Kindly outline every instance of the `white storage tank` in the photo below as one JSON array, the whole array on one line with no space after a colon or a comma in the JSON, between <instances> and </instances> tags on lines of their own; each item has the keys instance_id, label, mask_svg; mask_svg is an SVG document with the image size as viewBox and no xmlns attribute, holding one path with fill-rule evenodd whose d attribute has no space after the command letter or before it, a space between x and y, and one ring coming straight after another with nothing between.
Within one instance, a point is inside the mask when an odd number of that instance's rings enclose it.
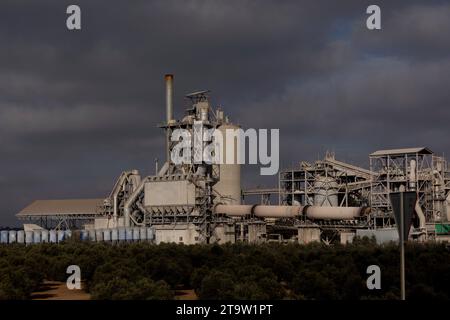
<instances>
[{"instance_id":1,"label":"white storage tank","mask_svg":"<svg viewBox=\"0 0 450 320\"><path fill-rule=\"evenodd\" d=\"M113 228L112 230L111 228L111 239L113 242L117 242L119 239L119 233L117 228Z\"/></svg>"},{"instance_id":2,"label":"white storage tank","mask_svg":"<svg viewBox=\"0 0 450 320\"><path fill-rule=\"evenodd\" d=\"M133 229L131 228L126 228L126 241L132 241L133 239Z\"/></svg>"},{"instance_id":3,"label":"white storage tank","mask_svg":"<svg viewBox=\"0 0 450 320\"><path fill-rule=\"evenodd\" d=\"M71 239L72 235L72 231L68 229L69 230L65 230L65 239L67 240Z\"/></svg>"},{"instance_id":4,"label":"white storage tank","mask_svg":"<svg viewBox=\"0 0 450 320\"><path fill-rule=\"evenodd\" d=\"M95 231L96 241L99 242L103 241L103 233L102 229L96 229Z\"/></svg>"},{"instance_id":5,"label":"white storage tank","mask_svg":"<svg viewBox=\"0 0 450 320\"><path fill-rule=\"evenodd\" d=\"M95 241L96 239L96 234L95 229L90 229L89 232L89 240L91 241Z\"/></svg>"},{"instance_id":6,"label":"white storage tank","mask_svg":"<svg viewBox=\"0 0 450 320\"><path fill-rule=\"evenodd\" d=\"M36 245L37 244L41 243L41 230L34 230L33 233L33 241Z\"/></svg>"},{"instance_id":7,"label":"white storage tank","mask_svg":"<svg viewBox=\"0 0 450 320\"><path fill-rule=\"evenodd\" d=\"M9 231L5 230L1 230L3 231L0 231L0 243L5 244L9 243L8 242L8 235Z\"/></svg>"},{"instance_id":8,"label":"white storage tank","mask_svg":"<svg viewBox=\"0 0 450 320\"><path fill-rule=\"evenodd\" d=\"M17 233L17 242L22 244L25 243L25 231L23 230L19 230Z\"/></svg>"},{"instance_id":9,"label":"white storage tank","mask_svg":"<svg viewBox=\"0 0 450 320\"><path fill-rule=\"evenodd\" d=\"M153 241L154 239L154 234L155 236L154 229L150 227L148 227L147 230L147 240L149 241Z\"/></svg>"},{"instance_id":10,"label":"white storage tank","mask_svg":"<svg viewBox=\"0 0 450 320\"><path fill-rule=\"evenodd\" d=\"M26 231L25 234L25 242L28 246L28 244L32 244L33 242L33 231Z\"/></svg>"},{"instance_id":11,"label":"white storage tank","mask_svg":"<svg viewBox=\"0 0 450 320\"><path fill-rule=\"evenodd\" d=\"M119 241L125 241L126 239L126 229L124 228L120 228L119 227L118 232Z\"/></svg>"},{"instance_id":12,"label":"white storage tank","mask_svg":"<svg viewBox=\"0 0 450 320\"><path fill-rule=\"evenodd\" d=\"M223 124L218 129L222 134L224 143L222 148L224 164L219 164L220 180L215 184L213 188L217 193L223 197L222 199L217 198L221 203L232 204L241 204L241 166L238 162L237 153L239 140L238 142L236 138L234 145L232 140L228 144L229 148L234 147L234 158L231 164L226 164L227 145L226 134L226 129L235 130L240 127L232 124Z\"/></svg>"},{"instance_id":13,"label":"white storage tank","mask_svg":"<svg viewBox=\"0 0 450 320\"><path fill-rule=\"evenodd\" d=\"M81 230L81 234L80 236L82 241L88 241L89 239L89 231L87 230Z\"/></svg>"},{"instance_id":14,"label":"white storage tank","mask_svg":"<svg viewBox=\"0 0 450 320\"><path fill-rule=\"evenodd\" d=\"M136 227L134 228L133 229L133 241L139 241L140 237L140 228Z\"/></svg>"},{"instance_id":15,"label":"white storage tank","mask_svg":"<svg viewBox=\"0 0 450 320\"><path fill-rule=\"evenodd\" d=\"M111 241L111 230L109 229L103 229L103 240L109 242Z\"/></svg>"},{"instance_id":16,"label":"white storage tank","mask_svg":"<svg viewBox=\"0 0 450 320\"><path fill-rule=\"evenodd\" d=\"M9 233L9 243L16 243L17 241L17 232L14 230L10 230Z\"/></svg>"},{"instance_id":17,"label":"white storage tank","mask_svg":"<svg viewBox=\"0 0 450 320\"><path fill-rule=\"evenodd\" d=\"M41 235L41 239L42 243L48 243L49 241L49 231L47 230L42 230Z\"/></svg>"},{"instance_id":18,"label":"white storage tank","mask_svg":"<svg viewBox=\"0 0 450 320\"><path fill-rule=\"evenodd\" d=\"M61 242L65 240L65 234L64 230L58 230L57 233L57 238L58 242Z\"/></svg>"},{"instance_id":19,"label":"white storage tank","mask_svg":"<svg viewBox=\"0 0 450 320\"><path fill-rule=\"evenodd\" d=\"M52 243L57 243L57 231L55 230L50 230L49 233L49 242Z\"/></svg>"},{"instance_id":20,"label":"white storage tank","mask_svg":"<svg viewBox=\"0 0 450 320\"><path fill-rule=\"evenodd\" d=\"M140 240L142 241L146 241L147 239L147 228L143 227L141 227L140 230Z\"/></svg>"}]
</instances>

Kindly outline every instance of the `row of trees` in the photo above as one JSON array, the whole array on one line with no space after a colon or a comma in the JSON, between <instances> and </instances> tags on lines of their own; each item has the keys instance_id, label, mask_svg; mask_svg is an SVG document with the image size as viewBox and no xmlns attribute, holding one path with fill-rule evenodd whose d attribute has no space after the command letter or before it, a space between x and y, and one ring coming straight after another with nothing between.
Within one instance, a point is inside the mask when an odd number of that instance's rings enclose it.
<instances>
[{"instance_id":1,"label":"row of trees","mask_svg":"<svg viewBox=\"0 0 450 320\"><path fill-rule=\"evenodd\" d=\"M67 242L59 245L45 244L29 246L14 245L0 246L0 299L27 299L43 280L67 281L66 267L70 265L79 265L88 290L94 299L173 299L175 290L194 288L200 299L397 299L399 295L399 253L396 245L379 246L367 239L345 246L338 245L330 247L319 244L312 244L304 246L294 244L286 245L273 244L257 245L234 244L226 245L199 245L189 246L173 244L152 245L145 243L113 245L98 243ZM450 299L450 252L445 245L409 245L406 252L407 270L407 294L409 298ZM368 265L378 265L381 269L381 290L368 290L366 284Z\"/></svg>"}]
</instances>

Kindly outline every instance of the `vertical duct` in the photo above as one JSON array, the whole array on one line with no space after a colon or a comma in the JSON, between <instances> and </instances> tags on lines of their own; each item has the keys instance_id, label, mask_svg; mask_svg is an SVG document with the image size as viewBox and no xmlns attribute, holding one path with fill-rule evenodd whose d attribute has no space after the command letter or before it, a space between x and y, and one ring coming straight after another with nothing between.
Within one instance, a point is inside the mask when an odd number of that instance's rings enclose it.
<instances>
[{"instance_id":1,"label":"vertical duct","mask_svg":"<svg viewBox=\"0 0 450 320\"><path fill-rule=\"evenodd\" d=\"M166 92L166 118L167 126L169 126L173 120L173 75L171 74L166 74L165 76ZM169 127L168 127L166 131L166 161L170 163L170 139L171 131Z\"/></svg>"}]
</instances>

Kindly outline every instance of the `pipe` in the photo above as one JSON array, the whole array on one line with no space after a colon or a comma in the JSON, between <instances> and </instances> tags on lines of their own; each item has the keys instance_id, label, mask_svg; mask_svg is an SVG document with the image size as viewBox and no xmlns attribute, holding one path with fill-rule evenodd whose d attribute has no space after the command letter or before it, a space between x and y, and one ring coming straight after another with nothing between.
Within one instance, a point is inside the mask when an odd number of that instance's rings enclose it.
<instances>
[{"instance_id":1,"label":"pipe","mask_svg":"<svg viewBox=\"0 0 450 320\"><path fill-rule=\"evenodd\" d=\"M300 215L303 207L299 206L275 206L263 205L259 205L254 208L254 212L255 216L259 217L268 218L281 218L283 217L288 218L292 218Z\"/></svg>"},{"instance_id":2,"label":"pipe","mask_svg":"<svg viewBox=\"0 0 450 320\"><path fill-rule=\"evenodd\" d=\"M264 218L293 218L305 214L310 219L341 220L351 220L367 213L368 208L362 207L319 207L309 206L305 207L299 206L285 206L253 205L226 205L220 204L215 207L214 212L217 214L224 214L230 216L244 216L253 214L254 216Z\"/></svg>"},{"instance_id":3,"label":"pipe","mask_svg":"<svg viewBox=\"0 0 450 320\"><path fill-rule=\"evenodd\" d=\"M362 215L362 213L366 213L365 208L361 207L325 207L309 206L311 207L306 207L304 211L306 215L309 219L337 220L351 220Z\"/></svg>"},{"instance_id":4,"label":"pipe","mask_svg":"<svg viewBox=\"0 0 450 320\"><path fill-rule=\"evenodd\" d=\"M425 228L426 223L425 216L421 207L419 203L419 200L417 200L415 205L415 209L417 216L418 214L420 225L419 223L419 228L422 230L426 229Z\"/></svg>"},{"instance_id":5,"label":"pipe","mask_svg":"<svg viewBox=\"0 0 450 320\"><path fill-rule=\"evenodd\" d=\"M252 211L253 206L251 205L226 205L220 204L215 207L214 212L217 214L225 214L229 216L241 216L250 215Z\"/></svg>"},{"instance_id":6,"label":"pipe","mask_svg":"<svg viewBox=\"0 0 450 320\"><path fill-rule=\"evenodd\" d=\"M122 172L117 181L109 197L113 199L113 216L115 223L117 223L118 217L118 202L117 204L118 199L118 195L123 185L128 179L130 175L140 176L139 175L139 171L135 170L131 170L133 171L126 171Z\"/></svg>"},{"instance_id":7,"label":"pipe","mask_svg":"<svg viewBox=\"0 0 450 320\"><path fill-rule=\"evenodd\" d=\"M126 201L124 205L124 226L129 228L130 224L130 214L131 214L130 210L131 206L136 199L143 190L146 182L148 181L149 177L147 177L142 180L140 184L137 188L130 196Z\"/></svg>"},{"instance_id":8,"label":"pipe","mask_svg":"<svg viewBox=\"0 0 450 320\"><path fill-rule=\"evenodd\" d=\"M173 120L173 75L171 74L166 74L165 76L166 90L166 120L168 127L170 124ZM170 131L167 127L166 134L166 161L170 163L170 139L171 129Z\"/></svg>"}]
</instances>

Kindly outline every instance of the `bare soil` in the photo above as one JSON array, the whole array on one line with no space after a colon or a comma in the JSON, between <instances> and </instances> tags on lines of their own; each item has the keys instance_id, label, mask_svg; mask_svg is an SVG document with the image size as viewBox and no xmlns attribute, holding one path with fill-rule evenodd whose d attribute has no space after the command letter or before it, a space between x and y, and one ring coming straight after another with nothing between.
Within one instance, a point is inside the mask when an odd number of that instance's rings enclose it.
<instances>
[{"instance_id":1,"label":"bare soil","mask_svg":"<svg viewBox=\"0 0 450 320\"><path fill-rule=\"evenodd\" d=\"M31 296L31 300L90 300L90 294L89 294L83 290L83 283L81 290L69 290L67 287L65 282L49 281L44 281L38 291L34 292Z\"/></svg>"}]
</instances>

